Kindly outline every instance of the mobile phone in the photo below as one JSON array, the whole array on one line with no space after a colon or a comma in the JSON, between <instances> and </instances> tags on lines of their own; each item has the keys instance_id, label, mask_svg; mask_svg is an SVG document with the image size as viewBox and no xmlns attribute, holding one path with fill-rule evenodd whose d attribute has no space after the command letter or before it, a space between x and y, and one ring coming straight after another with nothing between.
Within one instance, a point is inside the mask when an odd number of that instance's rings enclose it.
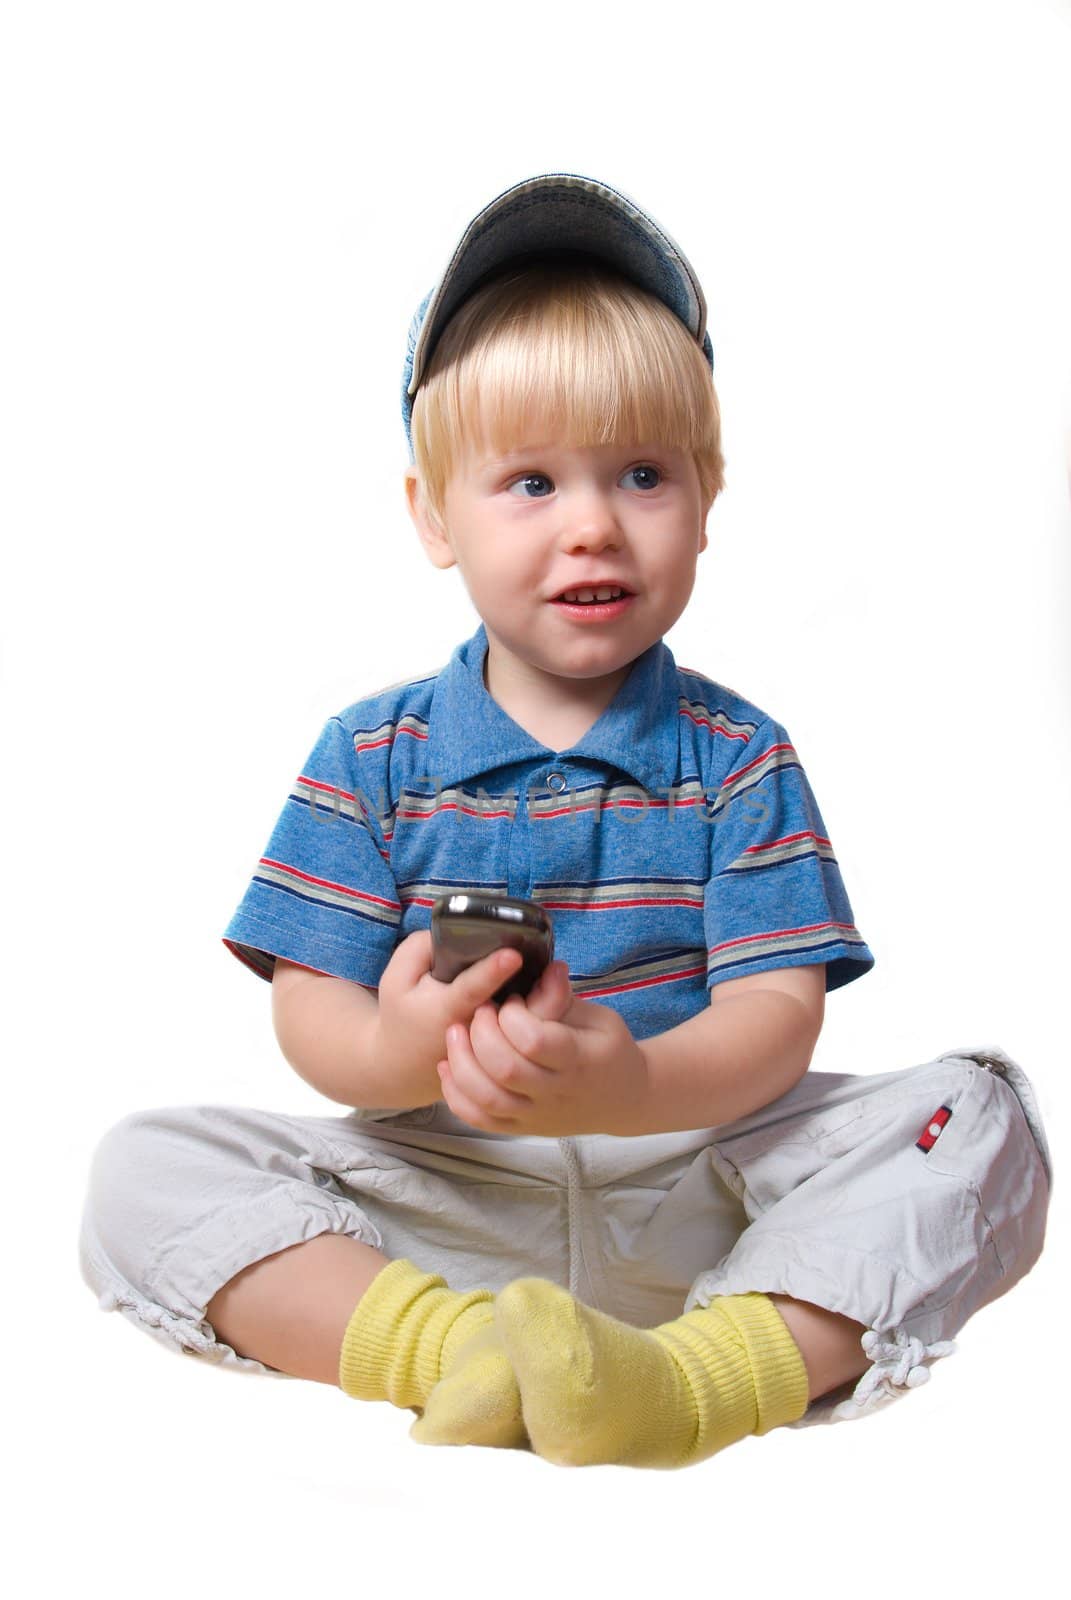
<instances>
[{"instance_id":1,"label":"mobile phone","mask_svg":"<svg viewBox=\"0 0 1071 1600\"><path fill-rule=\"evenodd\" d=\"M530 992L553 957L553 929L549 915L541 906L525 898L501 896L483 891L466 891L439 896L432 905L431 920L434 955L432 977L450 983L460 972L499 948L514 948L521 952L524 964L490 997L496 1006L515 993L525 996Z\"/></svg>"}]
</instances>

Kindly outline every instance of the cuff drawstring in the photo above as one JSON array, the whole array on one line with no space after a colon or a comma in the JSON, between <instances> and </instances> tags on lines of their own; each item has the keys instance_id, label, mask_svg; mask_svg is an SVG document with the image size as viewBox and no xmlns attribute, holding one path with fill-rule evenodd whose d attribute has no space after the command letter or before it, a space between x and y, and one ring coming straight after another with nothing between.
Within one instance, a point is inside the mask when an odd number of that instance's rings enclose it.
<instances>
[{"instance_id":1,"label":"cuff drawstring","mask_svg":"<svg viewBox=\"0 0 1071 1600\"><path fill-rule=\"evenodd\" d=\"M861 1338L862 1347L873 1363L861 1377L850 1398L840 1403L833 1412L836 1418L854 1418L899 1396L899 1391L920 1386L930 1380L930 1364L937 1359L956 1353L957 1346L954 1340L939 1341L929 1346L900 1327L891 1334L869 1329Z\"/></svg>"}]
</instances>

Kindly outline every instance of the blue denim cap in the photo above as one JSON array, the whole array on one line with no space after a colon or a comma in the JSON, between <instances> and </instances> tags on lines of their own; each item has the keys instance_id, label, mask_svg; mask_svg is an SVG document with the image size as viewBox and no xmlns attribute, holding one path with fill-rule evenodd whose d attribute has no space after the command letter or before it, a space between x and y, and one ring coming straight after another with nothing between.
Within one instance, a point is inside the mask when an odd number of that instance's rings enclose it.
<instances>
[{"instance_id":1,"label":"blue denim cap","mask_svg":"<svg viewBox=\"0 0 1071 1600\"><path fill-rule=\"evenodd\" d=\"M414 396L426 372L435 347L450 318L483 282L513 261L526 257L571 252L597 257L661 300L684 324L700 345L713 372L713 350L706 328L707 305L696 274L680 248L658 223L625 194L595 179L568 173L547 173L521 181L500 194L470 222L461 237L441 278L422 300L410 323L401 393L403 417L412 460L411 416Z\"/></svg>"}]
</instances>

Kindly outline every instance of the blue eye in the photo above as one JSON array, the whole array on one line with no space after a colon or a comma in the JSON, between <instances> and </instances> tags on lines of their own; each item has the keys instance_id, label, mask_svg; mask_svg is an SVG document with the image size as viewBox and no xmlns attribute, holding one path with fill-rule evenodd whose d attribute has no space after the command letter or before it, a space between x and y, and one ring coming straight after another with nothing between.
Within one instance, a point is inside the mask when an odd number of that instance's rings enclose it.
<instances>
[{"instance_id":1,"label":"blue eye","mask_svg":"<svg viewBox=\"0 0 1071 1600\"><path fill-rule=\"evenodd\" d=\"M514 490L533 484L541 484L550 485L551 481L545 474L533 473L526 475L510 486L509 492L513 494ZM534 496L524 496L522 497L540 498L545 497L542 493Z\"/></svg>"},{"instance_id":2,"label":"blue eye","mask_svg":"<svg viewBox=\"0 0 1071 1600\"><path fill-rule=\"evenodd\" d=\"M641 465L630 469L624 476L627 477L634 474L643 476L646 481L641 481L638 486L649 489L658 487L661 477L660 469L651 465ZM653 477L656 481L651 481Z\"/></svg>"},{"instance_id":3,"label":"blue eye","mask_svg":"<svg viewBox=\"0 0 1071 1600\"><path fill-rule=\"evenodd\" d=\"M519 490L521 498L544 498L553 491L553 481L545 474L536 472L524 475L509 486L508 492L512 494ZM637 487L649 490L659 487L662 480L662 472L658 467L648 464L641 464L628 470L622 477L626 479L631 476L638 478ZM535 493L527 492L534 486Z\"/></svg>"}]
</instances>

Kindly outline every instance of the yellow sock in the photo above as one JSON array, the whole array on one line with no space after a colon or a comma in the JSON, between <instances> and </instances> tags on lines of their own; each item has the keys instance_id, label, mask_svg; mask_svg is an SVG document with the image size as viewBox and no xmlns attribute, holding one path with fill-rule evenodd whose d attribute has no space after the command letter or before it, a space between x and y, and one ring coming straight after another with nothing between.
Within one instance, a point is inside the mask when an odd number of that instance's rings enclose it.
<instances>
[{"instance_id":1,"label":"yellow sock","mask_svg":"<svg viewBox=\"0 0 1071 1600\"><path fill-rule=\"evenodd\" d=\"M639 1329L582 1304L549 1280L517 1279L498 1294L494 1317L520 1388L524 1422L534 1451L559 1465L614 1463L667 1468L691 1464L750 1434L762 1434L802 1416L808 1405L808 1377L800 1352L773 1302L758 1292L719 1298L655 1329Z\"/></svg>"},{"instance_id":2,"label":"yellow sock","mask_svg":"<svg viewBox=\"0 0 1071 1600\"><path fill-rule=\"evenodd\" d=\"M469 1438L449 1441L506 1445L526 1443L519 1392L509 1361L493 1327L493 1292L483 1289L460 1293L447 1288L443 1276L424 1272L408 1259L397 1258L375 1276L358 1303L346 1327L340 1351L338 1384L350 1397L365 1400L387 1400L395 1406L421 1411L431 1390L457 1366L463 1364L468 1375L466 1391L481 1397L477 1403L467 1402Z\"/></svg>"},{"instance_id":3,"label":"yellow sock","mask_svg":"<svg viewBox=\"0 0 1071 1600\"><path fill-rule=\"evenodd\" d=\"M429 1395L422 1414L410 1427L410 1436L419 1443L437 1445L479 1444L504 1448L529 1448L518 1385L493 1318L453 1353L450 1368Z\"/></svg>"}]
</instances>

